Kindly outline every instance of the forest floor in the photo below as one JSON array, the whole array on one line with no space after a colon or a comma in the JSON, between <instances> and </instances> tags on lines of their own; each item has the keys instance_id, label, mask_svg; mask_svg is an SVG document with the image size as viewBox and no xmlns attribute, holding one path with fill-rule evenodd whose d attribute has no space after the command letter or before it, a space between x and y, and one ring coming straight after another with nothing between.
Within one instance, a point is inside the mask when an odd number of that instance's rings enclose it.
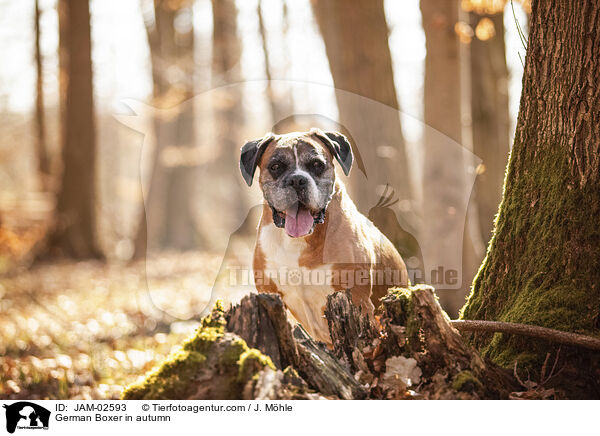
<instances>
[{"instance_id":1,"label":"forest floor","mask_svg":"<svg viewBox=\"0 0 600 436\"><path fill-rule=\"evenodd\" d=\"M162 254L155 260L135 263L65 262L38 265L30 269L0 277L0 399L117 399L126 385L156 365L197 328L200 314L207 305L212 286L207 280L220 265L221 256L197 253Z\"/></svg>"}]
</instances>

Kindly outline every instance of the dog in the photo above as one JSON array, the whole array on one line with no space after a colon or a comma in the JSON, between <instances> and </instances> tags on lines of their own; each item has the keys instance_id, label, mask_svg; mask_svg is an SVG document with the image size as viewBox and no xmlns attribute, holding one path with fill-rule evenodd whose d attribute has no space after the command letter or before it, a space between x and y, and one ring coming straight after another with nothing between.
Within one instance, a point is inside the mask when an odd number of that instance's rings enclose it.
<instances>
[{"instance_id":1,"label":"dog","mask_svg":"<svg viewBox=\"0 0 600 436\"><path fill-rule=\"evenodd\" d=\"M336 291L349 290L353 303L372 317L376 306L391 286L408 286L408 275L404 261L393 245L357 208L347 193L334 164L336 160L344 175L349 176L353 161L352 148L347 138L340 133L312 129L308 132L295 132L279 135L269 132L262 138L248 142L241 148L240 169L246 184L251 187L257 167L260 171L259 182L264 198L262 214L258 227L253 262L254 281L258 292L278 293L290 312L312 337L327 344L332 344L324 314L328 295Z\"/></svg>"}]
</instances>

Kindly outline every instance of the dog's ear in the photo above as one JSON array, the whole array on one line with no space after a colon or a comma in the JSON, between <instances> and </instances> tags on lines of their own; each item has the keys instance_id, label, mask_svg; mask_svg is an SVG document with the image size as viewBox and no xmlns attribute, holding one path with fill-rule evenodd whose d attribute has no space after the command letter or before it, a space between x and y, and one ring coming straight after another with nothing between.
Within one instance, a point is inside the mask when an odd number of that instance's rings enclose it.
<instances>
[{"instance_id":1,"label":"dog's ear","mask_svg":"<svg viewBox=\"0 0 600 436\"><path fill-rule=\"evenodd\" d=\"M248 186L252 185L254 175L257 167L264 152L268 145L276 136L270 131L262 138L248 142L241 148L240 163L240 169L243 177Z\"/></svg>"},{"instance_id":2,"label":"dog's ear","mask_svg":"<svg viewBox=\"0 0 600 436\"><path fill-rule=\"evenodd\" d=\"M309 132L321 140L339 163L345 175L348 176L352 167L353 159L353 155L350 143L344 135L338 132L329 131L324 132L316 128L314 128Z\"/></svg>"}]
</instances>

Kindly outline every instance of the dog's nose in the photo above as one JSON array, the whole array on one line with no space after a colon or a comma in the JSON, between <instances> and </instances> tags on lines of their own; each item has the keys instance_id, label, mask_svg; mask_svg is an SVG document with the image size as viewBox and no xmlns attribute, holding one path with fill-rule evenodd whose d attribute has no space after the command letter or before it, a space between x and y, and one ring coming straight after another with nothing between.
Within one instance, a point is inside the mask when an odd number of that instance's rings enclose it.
<instances>
[{"instance_id":1,"label":"dog's nose","mask_svg":"<svg viewBox=\"0 0 600 436\"><path fill-rule=\"evenodd\" d=\"M305 176L298 174L294 175L291 175L287 180L287 185L296 189L298 189L303 187L308 184L308 180Z\"/></svg>"}]
</instances>

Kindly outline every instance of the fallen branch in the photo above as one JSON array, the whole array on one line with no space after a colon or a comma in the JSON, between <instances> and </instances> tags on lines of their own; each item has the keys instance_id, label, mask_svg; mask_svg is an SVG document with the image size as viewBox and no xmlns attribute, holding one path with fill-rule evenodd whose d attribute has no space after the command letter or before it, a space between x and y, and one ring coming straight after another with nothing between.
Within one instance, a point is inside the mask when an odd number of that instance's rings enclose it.
<instances>
[{"instance_id":1,"label":"fallen branch","mask_svg":"<svg viewBox=\"0 0 600 436\"><path fill-rule=\"evenodd\" d=\"M459 331L475 332L491 332L522 335L550 341L562 344L576 346L600 351L600 339L594 337L547 328L538 326L508 322L477 320L451 320L450 324Z\"/></svg>"}]
</instances>

